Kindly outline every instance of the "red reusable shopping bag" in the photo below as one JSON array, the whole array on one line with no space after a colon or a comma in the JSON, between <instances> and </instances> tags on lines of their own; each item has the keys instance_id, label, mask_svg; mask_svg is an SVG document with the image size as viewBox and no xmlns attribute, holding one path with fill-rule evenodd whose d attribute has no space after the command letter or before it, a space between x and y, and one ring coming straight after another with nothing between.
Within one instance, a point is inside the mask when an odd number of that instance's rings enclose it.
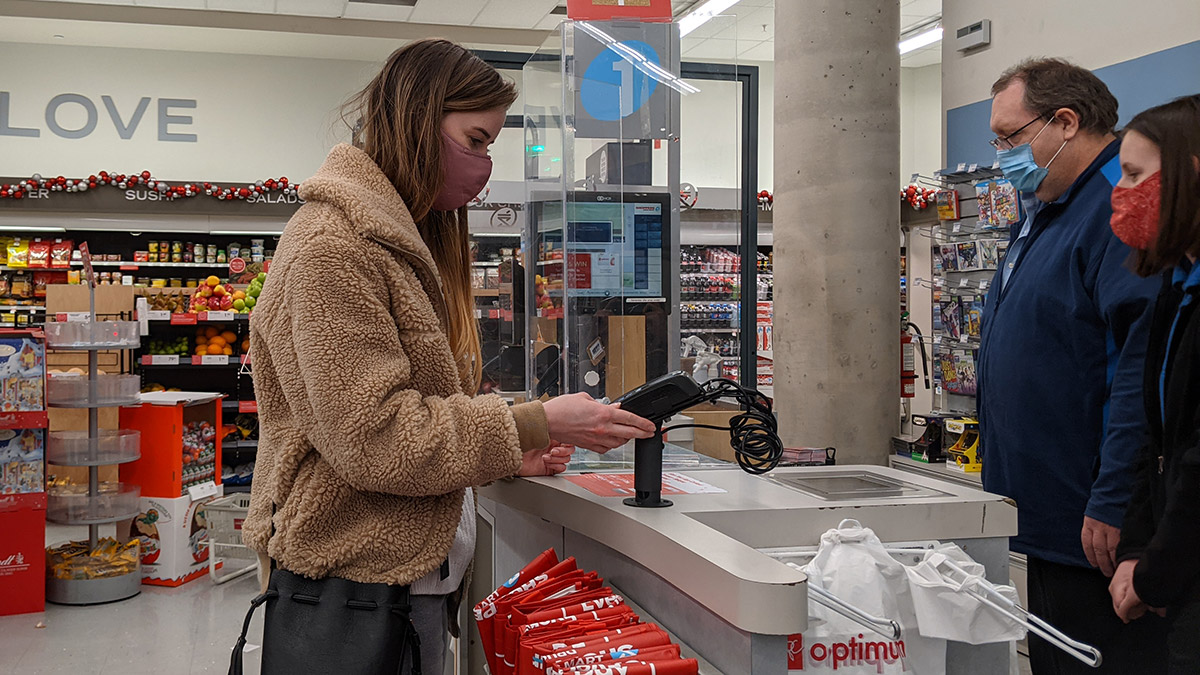
<instances>
[{"instance_id":1,"label":"red reusable shopping bag","mask_svg":"<svg viewBox=\"0 0 1200 675\"><path fill-rule=\"evenodd\" d=\"M564 649L548 655L542 660L543 669L551 667L562 669L599 662L614 655L631 650L666 645L672 643L666 632L651 624L646 624L653 628L643 633L604 642L585 643L582 647Z\"/></svg>"},{"instance_id":2,"label":"red reusable shopping bag","mask_svg":"<svg viewBox=\"0 0 1200 675\"><path fill-rule=\"evenodd\" d=\"M564 667L560 669L555 667L548 667L544 675L570 675L575 668L584 668L594 665L602 665L630 661L634 660L649 663L678 660L682 658L680 647L674 643L660 646L640 649L632 649L626 652L616 651L611 652L610 657L591 664ZM618 656L613 658L613 654Z\"/></svg>"},{"instance_id":3,"label":"red reusable shopping bag","mask_svg":"<svg viewBox=\"0 0 1200 675\"><path fill-rule=\"evenodd\" d=\"M620 606L599 611L584 621L576 621L565 619L561 622L550 626L559 630L552 633L532 632L522 637L517 648L517 673L524 675L528 673L540 673L541 668L534 665L536 652L546 654L568 648L571 644L582 644L589 640L635 628L639 619L628 607Z\"/></svg>"},{"instance_id":4,"label":"red reusable shopping bag","mask_svg":"<svg viewBox=\"0 0 1200 675\"><path fill-rule=\"evenodd\" d=\"M537 557L511 578L474 607L474 613L481 640L490 671L496 672L494 658L495 652L493 638L496 613L495 602L499 599L532 583L539 579L545 580L547 572L560 564L554 549L548 549Z\"/></svg>"},{"instance_id":5,"label":"red reusable shopping bag","mask_svg":"<svg viewBox=\"0 0 1200 675\"><path fill-rule=\"evenodd\" d=\"M698 675L698 662L694 659L676 659L670 660L648 662L635 660L587 665L562 671L563 675Z\"/></svg>"},{"instance_id":6,"label":"red reusable shopping bag","mask_svg":"<svg viewBox=\"0 0 1200 675\"><path fill-rule=\"evenodd\" d=\"M511 624L512 606L524 603L534 603L540 600L556 601L573 594L595 590L601 587L604 582L594 572L586 573L577 570L556 579L552 578L521 594L513 594L500 599L496 604L496 617L499 622L494 627L493 641L497 667L493 671L494 675L513 675L516 663L516 649L518 640L517 627Z\"/></svg>"}]
</instances>

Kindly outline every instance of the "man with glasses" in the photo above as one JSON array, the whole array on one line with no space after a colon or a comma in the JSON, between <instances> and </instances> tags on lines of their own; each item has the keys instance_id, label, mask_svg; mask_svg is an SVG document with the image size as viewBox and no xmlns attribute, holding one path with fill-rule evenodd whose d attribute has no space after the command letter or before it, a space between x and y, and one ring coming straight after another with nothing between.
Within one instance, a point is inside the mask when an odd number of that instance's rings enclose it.
<instances>
[{"instance_id":1,"label":"man with glasses","mask_svg":"<svg viewBox=\"0 0 1200 675\"><path fill-rule=\"evenodd\" d=\"M1165 672L1165 630L1158 616L1125 626L1113 611L1106 586L1116 566L1115 549L1146 425L1141 396L1144 351L1157 281L1138 278L1125 265L1132 252L1111 233L1111 189L1121 176L1115 130L1118 103L1102 81L1089 71L1056 58L1025 61L1004 73L992 87L991 125L999 168L1021 193L1023 218L1013 229L1009 250L991 287L985 307L978 374L984 488L1017 501L1019 526L1011 548L1028 556L1028 600L1031 610L1073 637L1099 647L1105 655L1101 673ZM1034 675L1092 671L1038 638L1030 636L1030 653Z\"/></svg>"}]
</instances>

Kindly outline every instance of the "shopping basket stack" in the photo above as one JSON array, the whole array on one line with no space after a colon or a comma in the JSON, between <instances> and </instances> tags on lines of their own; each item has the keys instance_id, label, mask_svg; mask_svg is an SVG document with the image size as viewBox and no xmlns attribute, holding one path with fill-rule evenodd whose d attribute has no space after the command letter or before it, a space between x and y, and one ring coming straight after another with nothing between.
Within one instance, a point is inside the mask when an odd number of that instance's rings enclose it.
<instances>
[{"instance_id":1,"label":"shopping basket stack","mask_svg":"<svg viewBox=\"0 0 1200 675\"><path fill-rule=\"evenodd\" d=\"M560 561L553 549L544 552L473 608L491 675L698 675L697 660L682 658L679 646L672 643L667 633L655 624L645 623L596 573L579 570L573 557Z\"/></svg>"},{"instance_id":2,"label":"shopping basket stack","mask_svg":"<svg viewBox=\"0 0 1200 675\"><path fill-rule=\"evenodd\" d=\"M208 521L208 534L210 577L214 584L220 584L258 570L257 554L242 543L242 523L248 512L250 501L250 494L240 493L212 501L205 507ZM219 575L218 570L228 558L254 561L250 566L240 568L233 572Z\"/></svg>"}]
</instances>

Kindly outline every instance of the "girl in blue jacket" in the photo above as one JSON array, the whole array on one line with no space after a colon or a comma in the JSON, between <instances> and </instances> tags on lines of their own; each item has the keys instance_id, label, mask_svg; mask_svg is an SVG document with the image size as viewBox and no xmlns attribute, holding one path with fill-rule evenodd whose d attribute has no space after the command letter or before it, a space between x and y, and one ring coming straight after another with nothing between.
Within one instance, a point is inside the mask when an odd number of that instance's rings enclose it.
<instances>
[{"instance_id":1,"label":"girl in blue jacket","mask_svg":"<svg viewBox=\"0 0 1200 675\"><path fill-rule=\"evenodd\" d=\"M1147 353L1144 396L1150 432L1143 454L1134 493L1124 520L1117 554L1119 565L1110 586L1114 609L1126 623L1152 610L1172 621L1168 641L1170 673L1200 673L1200 507L1200 311L1200 200L1200 95L1192 95L1140 113L1126 126L1120 152L1122 176L1112 195L1114 234L1137 251L1136 270L1142 276L1161 274L1163 282L1156 306Z\"/></svg>"}]
</instances>

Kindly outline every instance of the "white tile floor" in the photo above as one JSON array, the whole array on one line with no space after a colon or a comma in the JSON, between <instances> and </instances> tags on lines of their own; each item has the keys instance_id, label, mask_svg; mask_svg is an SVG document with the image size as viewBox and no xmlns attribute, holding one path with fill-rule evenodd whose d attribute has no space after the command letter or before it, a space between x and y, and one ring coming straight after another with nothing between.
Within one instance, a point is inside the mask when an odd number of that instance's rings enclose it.
<instances>
[{"instance_id":1,"label":"white tile floor","mask_svg":"<svg viewBox=\"0 0 1200 675\"><path fill-rule=\"evenodd\" d=\"M48 605L45 613L0 618L0 675L31 675L43 673L94 673L100 675L144 675L227 673L232 645L238 636L249 601L258 590L256 577L250 575L216 587L206 576L175 589L144 586L141 595L118 603L85 607ZM261 638L261 611L252 627L250 642L258 645ZM247 672L258 672L258 661L253 650L246 655Z\"/></svg>"}]
</instances>

